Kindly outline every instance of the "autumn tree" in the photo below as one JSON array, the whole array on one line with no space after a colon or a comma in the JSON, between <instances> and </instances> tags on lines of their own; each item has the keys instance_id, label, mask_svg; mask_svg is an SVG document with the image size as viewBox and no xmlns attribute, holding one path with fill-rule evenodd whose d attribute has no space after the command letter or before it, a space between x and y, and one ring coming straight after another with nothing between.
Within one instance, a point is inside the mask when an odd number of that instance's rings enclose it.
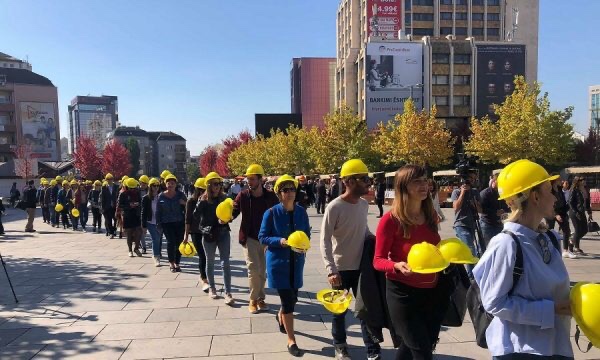
<instances>
[{"instance_id":1,"label":"autumn tree","mask_svg":"<svg viewBox=\"0 0 600 360\"><path fill-rule=\"evenodd\" d=\"M125 142L124 146L126 147L130 154L129 158L131 165L131 169L128 175L132 177L137 177L140 169L140 150L139 145L137 140L130 136Z\"/></svg>"},{"instance_id":2,"label":"autumn tree","mask_svg":"<svg viewBox=\"0 0 600 360\"><path fill-rule=\"evenodd\" d=\"M240 146L249 142L253 137L247 129L242 131L238 134L234 136L230 136L222 140L223 148L220 152L216 162L216 171L222 176L231 176L232 174L230 167L229 169L228 161L229 155L234 151Z\"/></svg>"},{"instance_id":3,"label":"autumn tree","mask_svg":"<svg viewBox=\"0 0 600 360\"><path fill-rule=\"evenodd\" d=\"M15 150L14 155L14 159L15 175L22 178L27 182L31 178L35 177L34 171L36 159L32 157L32 146L28 144L20 144Z\"/></svg>"},{"instance_id":4,"label":"autumn tree","mask_svg":"<svg viewBox=\"0 0 600 360\"><path fill-rule=\"evenodd\" d=\"M495 122L486 117L480 120L472 119L471 124L472 135L465 145L465 149L467 153L478 156L483 163L498 163L507 164L513 161L524 158L548 165L562 165L572 158L572 142L573 126L568 122L572 115L573 107L569 107L558 111L550 109L550 104L547 93L541 95L540 85L536 82L532 85L527 84L523 76L519 76L514 79L515 91L500 105L494 105L494 110L499 119Z\"/></svg>"},{"instance_id":5,"label":"autumn tree","mask_svg":"<svg viewBox=\"0 0 600 360\"><path fill-rule=\"evenodd\" d=\"M86 136L82 136L77 139L76 149L73 153L74 166L85 179L98 179L102 177L102 166L103 164L101 155L98 150L94 139Z\"/></svg>"},{"instance_id":6,"label":"autumn tree","mask_svg":"<svg viewBox=\"0 0 600 360\"><path fill-rule=\"evenodd\" d=\"M202 152L199 157L199 163L200 173L204 176L213 171L217 171L217 164L219 153L213 144L205 148Z\"/></svg>"},{"instance_id":7,"label":"autumn tree","mask_svg":"<svg viewBox=\"0 0 600 360\"><path fill-rule=\"evenodd\" d=\"M575 159L579 165L584 165L589 166L598 165L600 162L600 136L597 130L590 127L588 131L588 135L583 142L578 140L574 146L575 152Z\"/></svg>"},{"instance_id":8,"label":"autumn tree","mask_svg":"<svg viewBox=\"0 0 600 360\"><path fill-rule=\"evenodd\" d=\"M453 154L453 141L451 133L440 120L436 119L436 109L434 105L429 112L425 110L419 112L415 107L414 102L410 99L404 103L404 113L396 115L394 119L385 124L379 123L378 132L373 145L374 150L381 156L383 163L397 166L403 163L407 163L437 167L448 163Z\"/></svg>"},{"instance_id":9,"label":"autumn tree","mask_svg":"<svg viewBox=\"0 0 600 360\"><path fill-rule=\"evenodd\" d=\"M241 145L228 156L228 166L233 176L234 175L243 175L249 165L255 163L261 164L267 174L275 174L273 167L267 158L267 153L274 150L268 148L269 144L265 138L261 135L258 136L245 144Z\"/></svg>"},{"instance_id":10,"label":"autumn tree","mask_svg":"<svg viewBox=\"0 0 600 360\"><path fill-rule=\"evenodd\" d=\"M113 140L106 142L103 152L102 170L104 174L110 173L117 179L130 173L131 169L130 156L129 151L119 142L113 139Z\"/></svg>"}]
</instances>

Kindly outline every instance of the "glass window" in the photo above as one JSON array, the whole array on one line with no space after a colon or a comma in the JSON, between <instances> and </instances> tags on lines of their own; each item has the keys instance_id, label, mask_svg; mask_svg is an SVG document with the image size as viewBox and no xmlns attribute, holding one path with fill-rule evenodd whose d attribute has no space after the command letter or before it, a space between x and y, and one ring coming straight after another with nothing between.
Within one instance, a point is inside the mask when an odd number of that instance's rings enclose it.
<instances>
[{"instance_id":1,"label":"glass window","mask_svg":"<svg viewBox=\"0 0 600 360\"><path fill-rule=\"evenodd\" d=\"M409 13L405 13L405 23L406 25L410 25L411 23L411 14Z\"/></svg>"},{"instance_id":2,"label":"glass window","mask_svg":"<svg viewBox=\"0 0 600 360\"><path fill-rule=\"evenodd\" d=\"M488 7L489 6L499 6L500 4L500 0L487 0Z\"/></svg>"},{"instance_id":3,"label":"glass window","mask_svg":"<svg viewBox=\"0 0 600 360\"><path fill-rule=\"evenodd\" d=\"M487 20L490 21L499 21L500 19L500 14L496 13L488 13L487 16Z\"/></svg>"},{"instance_id":4,"label":"glass window","mask_svg":"<svg viewBox=\"0 0 600 360\"><path fill-rule=\"evenodd\" d=\"M471 62L471 58L470 54L455 54L454 57L454 64L470 64Z\"/></svg>"},{"instance_id":5,"label":"glass window","mask_svg":"<svg viewBox=\"0 0 600 360\"><path fill-rule=\"evenodd\" d=\"M433 0L412 0L412 5L415 6L433 6ZM407 2L409 2L408 0Z\"/></svg>"},{"instance_id":6,"label":"glass window","mask_svg":"<svg viewBox=\"0 0 600 360\"><path fill-rule=\"evenodd\" d=\"M456 5L467 5L467 1L465 0L455 0Z\"/></svg>"},{"instance_id":7,"label":"glass window","mask_svg":"<svg viewBox=\"0 0 600 360\"><path fill-rule=\"evenodd\" d=\"M0 104L9 104L10 102L10 93L1 92L0 95Z\"/></svg>"},{"instance_id":8,"label":"glass window","mask_svg":"<svg viewBox=\"0 0 600 360\"><path fill-rule=\"evenodd\" d=\"M440 15L440 20L452 20L453 18L453 13L451 12L441 12Z\"/></svg>"},{"instance_id":9,"label":"glass window","mask_svg":"<svg viewBox=\"0 0 600 360\"><path fill-rule=\"evenodd\" d=\"M433 21L433 14L427 13L414 13L413 16L413 20L416 21Z\"/></svg>"},{"instance_id":10,"label":"glass window","mask_svg":"<svg viewBox=\"0 0 600 360\"><path fill-rule=\"evenodd\" d=\"M9 125L10 123L10 118L8 114L0 114L0 125Z\"/></svg>"},{"instance_id":11,"label":"glass window","mask_svg":"<svg viewBox=\"0 0 600 360\"><path fill-rule=\"evenodd\" d=\"M447 85L449 81L449 76L447 75L433 75L432 78L432 83L435 85Z\"/></svg>"},{"instance_id":12,"label":"glass window","mask_svg":"<svg viewBox=\"0 0 600 360\"><path fill-rule=\"evenodd\" d=\"M470 83L470 75L455 75L453 81L454 84L457 85L469 85Z\"/></svg>"},{"instance_id":13,"label":"glass window","mask_svg":"<svg viewBox=\"0 0 600 360\"><path fill-rule=\"evenodd\" d=\"M482 13L472 13L472 20L477 21L483 21L484 17L484 14Z\"/></svg>"},{"instance_id":14,"label":"glass window","mask_svg":"<svg viewBox=\"0 0 600 360\"><path fill-rule=\"evenodd\" d=\"M487 34L490 36L499 36L499 29L497 28L488 28L487 30Z\"/></svg>"},{"instance_id":15,"label":"glass window","mask_svg":"<svg viewBox=\"0 0 600 360\"><path fill-rule=\"evenodd\" d=\"M483 28L472 28L472 35L475 36L482 36L483 34Z\"/></svg>"},{"instance_id":16,"label":"glass window","mask_svg":"<svg viewBox=\"0 0 600 360\"><path fill-rule=\"evenodd\" d=\"M453 99L454 106L470 106L470 96L454 96Z\"/></svg>"},{"instance_id":17,"label":"glass window","mask_svg":"<svg viewBox=\"0 0 600 360\"><path fill-rule=\"evenodd\" d=\"M467 28L465 27L456 27L455 30L455 35L467 35Z\"/></svg>"},{"instance_id":18,"label":"glass window","mask_svg":"<svg viewBox=\"0 0 600 360\"><path fill-rule=\"evenodd\" d=\"M411 1L405 1L405 9L406 11L410 11L411 9Z\"/></svg>"},{"instance_id":19,"label":"glass window","mask_svg":"<svg viewBox=\"0 0 600 360\"><path fill-rule=\"evenodd\" d=\"M441 35L445 35L452 34L452 28L450 27L441 27L440 29L440 33Z\"/></svg>"},{"instance_id":20,"label":"glass window","mask_svg":"<svg viewBox=\"0 0 600 360\"><path fill-rule=\"evenodd\" d=\"M453 0L440 0L440 4L443 5L453 5Z\"/></svg>"},{"instance_id":21,"label":"glass window","mask_svg":"<svg viewBox=\"0 0 600 360\"><path fill-rule=\"evenodd\" d=\"M429 36L433 36L433 29L431 28L414 28L412 32L413 35Z\"/></svg>"},{"instance_id":22,"label":"glass window","mask_svg":"<svg viewBox=\"0 0 600 360\"><path fill-rule=\"evenodd\" d=\"M475 6L483 6L484 4L484 0L472 0L472 5Z\"/></svg>"},{"instance_id":23,"label":"glass window","mask_svg":"<svg viewBox=\"0 0 600 360\"><path fill-rule=\"evenodd\" d=\"M449 64L449 54L445 54L435 53L432 56L432 63L443 64Z\"/></svg>"},{"instance_id":24,"label":"glass window","mask_svg":"<svg viewBox=\"0 0 600 360\"><path fill-rule=\"evenodd\" d=\"M467 20L468 18L468 14L466 13L461 12L457 12L455 15L455 19L458 20Z\"/></svg>"},{"instance_id":25,"label":"glass window","mask_svg":"<svg viewBox=\"0 0 600 360\"><path fill-rule=\"evenodd\" d=\"M448 106L448 96L435 96L433 97L435 105L440 106Z\"/></svg>"},{"instance_id":26,"label":"glass window","mask_svg":"<svg viewBox=\"0 0 600 360\"><path fill-rule=\"evenodd\" d=\"M85 104L84 104L78 104L78 110L83 111L92 111L105 112L108 110L107 109L106 105Z\"/></svg>"}]
</instances>

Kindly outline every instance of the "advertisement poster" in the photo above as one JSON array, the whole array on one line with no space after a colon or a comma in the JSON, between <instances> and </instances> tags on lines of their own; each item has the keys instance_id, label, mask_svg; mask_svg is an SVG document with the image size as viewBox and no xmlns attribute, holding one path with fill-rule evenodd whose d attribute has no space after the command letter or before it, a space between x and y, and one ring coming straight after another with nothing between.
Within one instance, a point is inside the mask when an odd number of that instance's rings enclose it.
<instances>
[{"instance_id":1,"label":"advertisement poster","mask_svg":"<svg viewBox=\"0 0 600 360\"><path fill-rule=\"evenodd\" d=\"M381 36L384 40L398 39L398 32L401 28L402 22L401 14L402 6L402 0L369 0L367 3L368 36Z\"/></svg>"},{"instance_id":2,"label":"advertisement poster","mask_svg":"<svg viewBox=\"0 0 600 360\"><path fill-rule=\"evenodd\" d=\"M113 130L112 121L112 113L94 112L79 111L80 134L87 136L95 140L96 144L99 149L103 148L108 134Z\"/></svg>"},{"instance_id":3,"label":"advertisement poster","mask_svg":"<svg viewBox=\"0 0 600 360\"><path fill-rule=\"evenodd\" d=\"M365 83L366 116L368 129L376 128L379 122L387 122L397 114L404 112L404 102L411 96L417 109L423 109L423 70L422 43L368 43L367 47Z\"/></svg>"},{"instance_id":4,"label":"advertisement poster","mask_svg":"<svg viewBox=\"0 0 600 360\"><path fill-rule=\"evenodd\" d=\"M25 143L32 146L32 157L44 160L58 160L57 128L58 124L55 111L54 104L50 103L30 102L20 102L22 132Z\"/></svg>"},{"instance_id":5,"label":"advertisement poster","mask_svg":"<svg viewBox=\"0 0 600 360\"><path fill-rule=\"evenodd\" d=\"M525 75L525 45L477 45L477 117L480 118L487 115L492 119L498 118L494 113L493 104L501 104L508 95L512 94L514 87L514 77L518 75Z\"/></svg>"}]
</instances>

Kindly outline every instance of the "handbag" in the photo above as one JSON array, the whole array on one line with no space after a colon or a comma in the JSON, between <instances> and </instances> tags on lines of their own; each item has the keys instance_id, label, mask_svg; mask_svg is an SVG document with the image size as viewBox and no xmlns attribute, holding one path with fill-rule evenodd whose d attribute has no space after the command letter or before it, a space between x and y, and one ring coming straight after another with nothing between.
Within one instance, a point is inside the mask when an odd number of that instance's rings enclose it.
<instances>
[{"instance_id":1,"label":"handbag","mask_svg":"<svg viewBox=\"0 0 600 360\"><path fill-rule=\"evenodd\" d=\"M467 301L466 297L470 284L469 278L467 273L465 267L461 265L453 266L453 271L449 274L450 278L449 280L453 286L453 291L450 295L450 302L442 323L443 326L452 327L461 327L467 310Z\"/></svg>"},{"instance_id":2,"label":"handbag","mask_svg":"<svg viewBox=\"0 0 600 360\"><path fill-rule=\"evenodd\" d=\"M24 200L20 200L15 204L15 208L16 208L20 209L24 211L26 210L27 206L26 202Z\"/></svg>"},{"instance_id":3,"label":"handbag","mask_svg":"<svg viewBox=\"0 0 600 360\"><path fill-rule=\"evenodd\" d=\"M600 230L600 225L596 222L591 219L589 219L587 225L588 232L599 232Z\"/></svg>"}]
</instances>

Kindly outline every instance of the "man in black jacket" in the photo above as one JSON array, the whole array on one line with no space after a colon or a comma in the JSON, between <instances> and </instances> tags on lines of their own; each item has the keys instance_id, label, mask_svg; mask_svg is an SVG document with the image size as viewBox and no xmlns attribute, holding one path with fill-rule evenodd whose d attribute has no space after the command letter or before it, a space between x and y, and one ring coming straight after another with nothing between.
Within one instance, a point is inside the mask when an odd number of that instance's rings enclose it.
<instances>
[{"instance_id":1,"label":"man in black jacket","mask_svg":"<svg viewBox=\"0 0 600 360\"><path fill-rule=\"evenodd\" d=\"M375 180L375 192L376 190L375 197L376 203L380 212L378 217L376 218L380 218L382 217L384 212L383 207L383 206L385 199L385 195L386 187L385 180L382 179L382 177L377 177Z\"/></svg>"},{"instance_id":2,"label":"man in black jacket","mask_svg":"<svg viewBox=\"0 0 600 360\"><path fill-rule=\"evenodd\" d=\"M316 186L317 202L317 206L316 204L318 214L323 214L325 210L326 197L327 193L327 189L326 187L323 179L319 179L318 181L318 185Z\"/></svg>"},{"instance_id":3,"label":"man in black jacket","mask_svg":"<svg viewBox=\"0 0 600 360\"><path fill-rule=\"evenodd\" d=\"M24 199L26 207L26 210L28 217L27 223L25 228L25 232L35 232L33 225L37 203L37 190L34 186L34 180L29 180L26 186L23 191L24 195Z\"/></svg>"},{"instance_id":4,"label":"man in black jacket","mask_svg":"<svg viewBox=\"0 0 600 360\"><path fill-rule=\"evenodd\" d=\"M490 186L480 192L481 204L481 213L480 222L483 238L483 244L480 244L483 253L492 238L503 230L503 224L501 220L502 215L510 210L504 200L498 200L499 197L497 181L497 175L494 175L490 182Z\"/></svg>"},{"instance_id":5,"label":"man in black jacket","mask_svg":"<svg viewBox=\"0 0 600 360\"><path fill-rule=\"evenodd\" d=\"M119 190L119 186L114 183L114 179L112 174L109 173L104 177L107 182L107 186L103 187L100 194L102 211L105 219L106 236L110 236L112 240L116 235L115 215Z\"/></svg>"}]
</instances>

